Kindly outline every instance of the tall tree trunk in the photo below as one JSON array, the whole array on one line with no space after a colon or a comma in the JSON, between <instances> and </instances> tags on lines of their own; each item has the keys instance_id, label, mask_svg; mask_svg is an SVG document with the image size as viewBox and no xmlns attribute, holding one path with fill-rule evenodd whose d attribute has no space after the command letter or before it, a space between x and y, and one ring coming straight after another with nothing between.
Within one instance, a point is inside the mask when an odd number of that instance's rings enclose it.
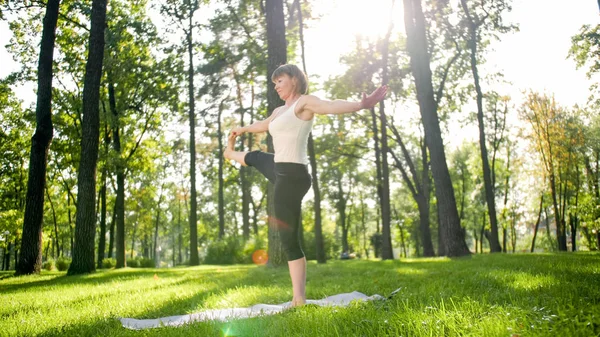
<instances>
[{"instance_id":1,"label":"tall tree trunk","mask_svg":"<svg viewBox=\"0 0 600 337\"><path fill-rule=\"evenodd\" d=\"M544 208L545 220L546 230L549 242L550 242L551 246L553 245L553 242L551 234L550 225L550 220L548 214L548 209L546 208Z\"/></svg>"},{"instance_id":2,"label":"tall tree trunk","mask_svg":"<svg viewBox=\"0 0 600 337\"><path fill-rule=\"evenodd\" d=\"M160 220L160 208L159 206L162 202L162 193L159 198L159 203L157 204L154 233L153 244L154 261L157 268L160 267L160 250L158 244L158 235Z\"/></svg>"},{"instance_id":3,"label":"tall tree trunk","mask_svg":"<svg viewBox=\"0 0 600 337\"><path fill-rule=\"evenodd\" d=\"M283 8L283 0L266 0L265 4L267 35L267 97L267 109L269 117L275 108L285 103L278 96L274 88L274 84L270 80L272 74L277 67L287 63L287 50L285 22ZM269 222L268 235L268 243L269 265L276 266L282 265L286 263L281 241L277 228L274 216L273 184L269 182L268 187L267 210ZM268 152L274 152L272 138L269 133L267 138Z\"/></svg>"},{"instance_id":4,"label":"tall tree trunk","mask_svg":"<svg viewBox=\"0 0 600 337\"><path fill-rule=\"evenodd\" d=\"M412 196L417 204L419 212L419 232L423 241L424 255L430 257L435 255L431 238L429 215L430 215L430 188L427 150L424 139L421 144L421 153L422 169L420 177L419 176L409 152L406 147L400 134L393 124L390 124L390 128L394 136L396 141L400 146L404 157L412 176L412 180L410 179L407 171L404 167L402 163L392 151L390 152L396 162L396 166L400 169L404 182L408 186Z\"/></svg>"},{"instance_id":5,"label":"tall tree trunk","mask_svg":"<svg viewBox=\"0 0 600 337\"><path fill-rule=\"evenodd\" d=\"M100 228L98 248L97 268L99 269L102 268L102 262L104 258L105 254L106 242L106 173L107 169L103 167L101 179L102 183L100 194L101 203L100 222Z\"/></svg>"},{"instance_id":6,"label":"tall tree trunk","mask_svg":"<svg viewBox=\"0 0 600 337\"><path fill-rule=\"evenodd\" d=\"M314 213L314 227L316 250L316 256L317 262L321 264L326 262L324 243L322 231L321 197L318 176L318 171L314 146L314 141L312 131L309 135L308 144L308 148L309 160L311 168L312 178L312 185L314 197L313 209ZM297 7L299 30L299 35L301 50L301 56L304 73L308 76L305 55L305 47L303 29L303 19L302 10L300 5L300 1L294 1Z\"/></svg>"},{"instance_id":7,"label":"tall tree trunk","mask_svg":"<svg viewBox=\"0 0 600 337\"><path fill-rule=\"evenodd\" d=\"M382 260L393 259L393 252L391 238L391 217L389 175L388 153L389 151L387 130L388 128L387 117L385 113L385 107L384 100L379 102L379 115L381 127L381 149L382 155L381 159L382 187L382 197L381 201L382 219ZM382 85L388 85L388 71L389 41L393 26L393 23L390 21L388 30L382 46ZM393 8L396 0L392 0L392 10Z\"/></svg>"},{"instance_id":8,"label":"tall tree trunk","mask_svg":"<svg viewBox=\"0 0 600 337\"><path fill-rule=\"evenodd\" d=\"M490 246L491 253L502 251L498 238L498 226L496 212L494 186L492 182L492 178L487 149L483 111L483 95L480 82L477 64L478 30L480 24L475 22L471 16L467 5L466 0L461 0L462 7L465 12L468 19L470 58L471 65L477 97L477 117L479 129L479 133L480 153L482 162L484 178L484 184L486 200L491 229Z\"/></svg>"},{"instance_id":9,"label":"tall tree trunk","mask_svg":"<svg viewBox=\"0 0 600 337\"><path fill-rule=\"evenodd\" d=\"M13 244L10 242L9 241L3 255L3 265L2 270L8 271L10 267L11 245Z\"/></svg>"},{"instance_id":10,"label":"tall tree trunk","mask_svg":"<svg viewBox=\"0 0 600 337\"><path fill-rule=\"evenodd\" d=\"M47 154L53 137L53 127L51 113L53 66L53 57L60 0L48 0L44 18L38 68L38 77L36 111L36 130L32 138L30 154L29 175L28 181L21 247L21 253L16 268L16 275L39 273L41 269L42 257L42 227L44 200L44 192L46 185Z\"/></svg>"},{"instance_id":11,"label":"tall tree trunk","mask_svg":"<svg viewBox=\"0 0 600 337\"><path fill-rule=\"evenodd\" d=\"M70 190L68 190L67 202L68 214L68 222L69 232L70 250L70 254L69 254L72 258L74 243L74 237L72 220L71 211L70 204L71 206L71 200L73 199L74 204L76 202L75 201L70 192Z\"/></svg>"},{"instance_id":12,"label":"tall tree trunk","mask_svg":"<svg viewBox=\"0 0 600 337\"><path fill-rule=\"evenodd\" d=\"M218 206L219 228L218 238L223 240L225 233L225 227L224 194L224 186L223 167L224 163L223 156L223 140L222 138L223 134L221 130L222 129L221 120L224 102L222 101L219 105L218 111L217 122L217 131L218 147L220 152L218 158Z\"/></svg>"},{"instance_id":13,"label":"tall tree trunk","mask_svg":"<svg viewBox=\"0 0 600 337\"><path fill-rule=\"evenodd\" d=\"M53 218L54 229L53 246L56 247L56 255L54 255L54 247L53 250L53 258L57 258L59 254L58 237L58 227L56 214L54 204L50 196L47 188L45 189L46 193L46 196L50 204Z\"/></svg>"},{"instance_id":14,"label":"tall tree trunk","mask_svg":"<svg viewBox=\"0 0 600 337\"><path fill-rule=\"evenodd\" d=\"M373 106L370 110L372 122L372 129L374 142L376 177L376 185L378 201L377 205L381 205L381 200L383 199L382 174L381 156L382 156L380 148L379 128L377 122L377 116L375 112L375 108ZM380 232L379 220L379 216L381 207L377 208L378 212L377 227L376 233Z\"/></svg>"},{"instance_id":15,"label":"tall tree trunk","mask_svg":"<svg viewBox=\"0 0 600 337\"><path fill-rule=\"evenodd\" d=\"M193 11L190 4L189 23L189 28L186 34L186 39L189 65L188 72L188 87L190 140L190 190L191 194L189 219L190 233L190 265L193 266L199 265L197 223L197 202L196 179L196 159L195 128L196 124L195 117L195 103L193 53Z\"/></svg>"},{"instance_id":16,"label":"tall tree trunk","mask_svg":"<svg viewBox=\"0 0 600 337\"><path fill-rule=\"evenodd\" d=\"M98 248L97 268L99 269L102 268L102 262L105 256L106 244L106 200L107 178L107 165L105 164L102 170L101 179L101 184L100 199L101 203L100 220L100 228ZM111 140L109 134L109 129L108 122L105 123L104 138L104 156L106 161L108 160L108 156L110 145ZM104 108L104 103L102 104L105 117L107 116L106 110ZM109 118L104 118L107 120Z\"/></svg>"},{"instance_id":17,"label":"tall tree trunk","mask_svg":"<svg viewBox=\"0 0 600 337\"><path fill-rule=\"evenodd\" d=\"M407 34L407 44L410 56L411 69L415 80L418 100L431 161L431 165L440 216L439 220L444 237L446 252L447 256L460 256L470 254L464 238L464 232L460 225L454 192L446 160L437 111L437 104L434 96L425 22L420 0L403 0L405 12L405 22Z\"/></svg>"},{"instance_id":18,"label":"tall tree trunk","mask_svg":"<svg viewBox=\"0 0 600 337\"><path fill-rule=\"evenodd\" d=\"M110 233L109 240L109 246L107 258L111 258L113 257L113 251L115 239L115 232L116 214L117 216L116 209L116 199L113 208L110 227L109 231Z\"/></svg>"},{"instance_id":19,"label":"tall tree trunk","mask_svg":"<svg viewBox=\"0 0 600 337\"><path fill-rule=\"evenodd\" d=\"M538 218L535 225L533 238L531 247L530 252L533 253L535 249L535 244L538 231L541 220L541 218L543 207L543 193L540 199L540 205L538 214Z\"/></svg>"},{"instance_id":20,"label":"tall tree trunk","mask_svg":"<svg viewBox=\"0 0 600 337\"><path fill-rule=\"evenodd\" d=\"M243 238L245 241L249 239L250 235L250 219L249 214L251 193L250 192L250 183L248 173L248 167L242 165L239 172L240 178L240 183L242 194L242 228ZM238 109L240 112L240 125L242 128L245 124L244 120L245 114L245 110L242 99L242 91L238 74L232 65L231 69L234 74L234 79L236 83L236 89L238 105ZM242 139L241 146L241 151L245 151L244 142ZM219 147L222 148L222 143Z\"/></svg>"},{"instance_id":21,"label":"tall tree trunk","mask_svg":"<svg viewBox=\"0 0 600 337\"><path fill-rule=\"evenodd\" d=\"M309 135L308 144L309 159L311 168L312 178L312 183L314 198L313 208L314 214L314 228L316 251L316 258L318 263L322 264L326 263L326 258L324 241L322 229L321 195L318 177L318 171L314 146L314 139L311 132Z\"/></svg>"},{"instance_id":22,"label":"tall tree trunk","mask_svg":"<svg viewBox=\"0 0 600 337\"><path fill-rule=\"evenodd\" d=\"M182 257L183 234L182 232L181 211L181 200L178 199L178 240L177 245L178 259L177 257L178 264L181 264L183 260ZM175 250L174 253L175 255Z\"/></svg>"},{"instance_id":23,"label":"tall tree trunk","mask_svg":"<svg viewBox=\"0 0 600 337\"><path fill-rule=\"evenodd\" d=\"M571 239L572 246L572 250L574 253L577 249L576 242L577 236L576 236L579 223L578 210L579 209L578 205L580 185L581 181L580 180L580 171L579 162L576 165L576 174L577 180L576 178L575 195L575 204L574 206L575 214L570 214Z\"/></svg>"},{"instance_id":24,"label":"tall tree trunk","mask_svg":"<svg viewBox=\"0 0 600 337\"><path fill-rule=\"evenodd\" d=\"M125 169L122 155L122 151L120 135L120 115L116 107L116 101L114 85L109 73L108 85L109 103L111 112L113 116L113 146L117 160L115 164L116 174L117 177L116 182L117 187L114 212L117 218L113 218L113 226L116 219L116 268L122 268L126 267L125 230L125 200L124 192L125 176Z\"/></svg>"},{"instance_id":25,"label":"tall tree trunk","mask_svg":"<svg viewBox=\"0 0 600 337\"><path fill-rule=\"evenodd\" d=\"M567 251L566 244L566 240L563 240L563 231L562 229L563 219L561 216L560 207L560 203L557 199L557 193L561 193L560 192L560 187L558 192L557 191L555 177L553 171L550 175L550 183L553 205L555 222L556 228L556 232L558 247L558 251Z\"/></svg>"},{"instance_id":26,"label":"tall tree trunk","mask_svg":"<svg viewBox=\"0 0 600 337\"><path fill-rule=\"evenodd\" d=\"M349 250L348 243L348 232L349 228L347 225L347 221L346 210L347 200L345 196L344 197L344 192L342 188L342 180L341 176L338 176L337 181L337 191L338 199L335 206L338 212L338 220L340 228L342 232L341 240L342 246L342 252L349 253L348 248Z\"/></svg>"},{"instance_id":27,"label":"tall tree trunk","mask_svg":"<svg viewBox=\"0 0 600 337\"><path fill-rule=\"evenodd\" d=\"M93 272L95 268L94 259L96 212L94 211L96 194L96 168L98 156L99 136L99 95L104 53L104 31L106 23L106 16L107 0L94 0L92 4L90 35L83 94L83 109L84 113L82 126L81 159L79 166L75 238L72 262L68 271L69 275Z\"/></svg>"}]
</instances>

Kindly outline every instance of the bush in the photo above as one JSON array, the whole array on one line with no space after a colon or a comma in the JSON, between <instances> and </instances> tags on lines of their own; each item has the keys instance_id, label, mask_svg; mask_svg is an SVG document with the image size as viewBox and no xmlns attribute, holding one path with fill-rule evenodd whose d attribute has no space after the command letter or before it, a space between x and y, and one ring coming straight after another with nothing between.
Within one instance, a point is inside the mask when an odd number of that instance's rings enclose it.
<instances>
[{"instance_id":1,"label":"bush","mask_svg":"<svg viewBox=\"0 0 600 337\"><path fill-rule=\"evenodd\" d=\"M227 264L250 263L252 257L245 257L240 239L230 237L224 240L219 240L209 243L206 248L206 252L204 260L204 264Z\"/></svg>"},{"instance_id":2,"label":"bush","mask_svg":"<svg viewBox=\"0 0 600 337\"><path fill-rule=\"evenodd\" d=\"M252 240L247 241L243 249L241 256L239 257L240 261L236 263L249 264L253 263L253 254L258 250L267 250L266 244L261 240L250 239Z\"/></svg>"},{"instance_id":3,"label":"bush","mask_svg":"<svg viewBox=\"0 0 600 337\"><path fill-rule=\"evenodd\" d=\"M126 263L127 267L135 268L139 268L140 266L139 259L127 259Z\"/></svg>"},{"instance_id":4,"label":"bush","mask_svg":"<svg viewBox=\"0 0 600 337\"><path fill-rule=\"evenodd\" d=\"M55 264L54 260L48 260L44 262L43 261L42 268L45 270L50 271L54 269L55 269Z\"/></svg>"},{"instance_id":5,"label":"bush","mask_svg":"<svg viewBox=\"0 0 600 337\"><path fill-rule=\"evenodd\" d=\"M64 257L60 257L56 262L56 268L60 271L66 271L69 267L71 263L71 259L66 258Z\"/></svg>"},{"instance_id":6,"label":"bush","mask_svg":"<svg viewBox=\"0 0 600 337\"><path fill-rule=\"evenodd\" d=\"M307 260L316 260L316 240L313 232L304 232L303 236L304 240L302 248L305 254ZM325 255L326 260L334 259L338 257L340 247L335 241L332 235L330 235L327 233L323 233L323 236Z\"/></svg>"},{"instance_id":7,"label":"bush","mask_svg":"<svg viewBox=\"0 0 600 337\"><path fill-rule=\"evenodd\" d=\"M114 258L104 258L102 261L102 267L103 269L107 269L114 268L116 265L116 259Z\"/></svg>"},{"instance_id":8,"label":"bush","mask_svg":"<svg viewBox=\"0 0 600 337\"><path fill-rule=\"evenodd\" d=\"M145 258L140 258L142 259L138 259L139 267L144 268L155 268L155 263L153 259Z\"/></svg>"}]
</instances>

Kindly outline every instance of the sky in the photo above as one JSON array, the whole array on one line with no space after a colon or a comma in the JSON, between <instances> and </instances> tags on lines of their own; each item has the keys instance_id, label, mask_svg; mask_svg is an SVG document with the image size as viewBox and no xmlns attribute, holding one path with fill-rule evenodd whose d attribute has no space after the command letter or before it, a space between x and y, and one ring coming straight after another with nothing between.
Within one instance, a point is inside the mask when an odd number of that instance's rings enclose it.
<instances>
[{"instance_id":1,"label":"sky","mask_svg":"<svg viewBox=\"0 0 600 337\"><path fill-rule=\"evenodd\" d=\"M521 31L502 36L502 40L493 44L484 71L503 71L506 80L513 83L502 89L515 98L519 98L522 92L529 89L555 94L559 103L568 106L576 104L584 105L589 95L588 89L591 83L586 77L584 69L577 70L574 61L567 59L571 36L576 35L583 24L598 24L600 19L597 1L591 0L513 0L513 11L505 16L508 21L519 25ZM307 22L309 26L305 31L308 74L317 74L323 79L340 73L345 69L339 62L340 55L351 52L356 33L374 37L385 34L390 18L393 18L395 30L404 32L402 1L397 0L392 8L392 0L332 0L332 1L314 1L314 11L321 15L321 19ZM19 68L6 50L11 34L5 21L0 24L0 78ZM17 88L17 94L27 102L33 101L33 84L24 88Z\"/></svg>"},{"instance_id":2,"label":"sky","mask_svg":"<svg viewBox=\"0 0 600 337\"><path fill-rule=\"evenodd\" d=\"M586 78L584 70L577 70L574 61L566 58L571 44L571 37L577 33L583 24L598 24L600 19L597 1L591 0L513 0L513 12L506 15L507 22L516 23L520 26L520 32L503 35L501 41L491 45L493 51L489 54L486 66L491 70L503 72L507 81L514 83L504 88L510 96L517 97L524 90L532 89L556 94L557 101L568 106L578 103L583 105L588 99L590 82ZM311 22L311 27L306 30L307 67L309 73L317 73L323 78L344 70L339 63L339 55L350 52L353 47L354 35L359 34L374 36L385 34L388 26L390 15L394 18L394 29L404 33L402 0L397 0L393 9L390 0L337 0L318 2L314 9L327 13L319 22Z\"/></svg>"}]
</instances>

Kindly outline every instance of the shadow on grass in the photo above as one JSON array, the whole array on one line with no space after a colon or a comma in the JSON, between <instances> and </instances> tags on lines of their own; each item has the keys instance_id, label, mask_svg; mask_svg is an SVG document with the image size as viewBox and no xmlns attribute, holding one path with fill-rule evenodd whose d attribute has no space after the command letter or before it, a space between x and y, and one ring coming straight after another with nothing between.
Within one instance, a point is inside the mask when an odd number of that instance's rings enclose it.
<instances>
[{"instance_id":1,"label":"shadow on grass","mask_svg":"<svg viewBox=\"0 0 600 337\"><path fill-rule=\"evenodd\" d=\"M309 264L308 279L308 298L320 298L342 292L357 290L369 295L377 293L385 296L398 288L404 289L387 303L384 310L402 310L401 302L408 302L411 307L424 310L428 307L437 307L441 301L447 303L461 299L481 303L485 307L503 306L520 308L526 312L534 306L545 306L551 308L561 305L577 306L581 304L574 299L587 298L598 303L597 279L600 254L571 255L565 254L537 255L515 255L495 254L491 255L475 255L471 258L447 259L414 259L407 261L333 261L325 265ZM266 287L265 279L272 285L290 287L286 268L216 267L205 270L188 268L167 270L156 269L129 271L116 271L86 276L72 276L43 281L35 286L110 282L152 276L156 273L161 277L183 277L183 279L162 287L170 287L196 281L195 277L186 275L196 272L203 278L209 278L219 287L197 292L192 296L158 304L154 310L147 311L134 319L154 318L191 313L216 292L226 293L241 286ZM82 336L109 335L113 336L148 335L194 335L202 331L209 335L217 334L227 323L213 322L198 323L186 327L153 329L142 332L131 331L122 327L117 317L103 318L100 313L90 322L81 322L43 332L43 336L75 335ZM532 287L517 286L523 274L534 283ZM264 291L257 296L257 302L262 303L274 297ZM14 285L11 291L26 291L32 287ZM243 276L229 277L229 272L244 270ZM597 326L591 325L589 332L596 332Z\"/></svg>"},{"instance_id":2,"label":"shadow on grass","mask_svg":"<svg viewBox=\"0 0 600 337\"><path fill-rule=\"evenodd\" d=\"M50 279L39 279L40 277L51 276L51 274L34 275L22 276L18 277L10 275L5 278L11 280L21 279L23 283L9 284L4 284L0 283L0 292L5 293L28 291L33 288L42 288L50 286L63 286L67 287L74 284L90 284L97 285L116 281L120 281L145 277L152 277L156 274L165 277L173 277L182 274L187 274L196 269L200 275L207 275L233 272L248 269L252 266L236 267L203 266L203 268L194 267L165 269L143 268L131 268L104 270L100 270L91 274L73 275L59 274Z\"/></svg>"},{"instance_id":3,"label":"shadow on grass","mask_svg":"<svg viewBox=\"0 0 600 337\"><path fill-rule=\"evenodd\" d=\"M277 274L287 273L287 269L273 270L261 269L263 270L248 269L244 276L235 278L228 277L221 272L217 280L211 280L218 284L218 288L213 288L195 293L194 295L189 297L175 300L160 304L153 310L145 312L140 316L126 318L147 319L156 319L156 318L193 313L198 311L198 307L211 296L218 292L225 292L236 289L241 285L250 287L255 286L264 286L264 280L256 277L256 273L273 272ZM191 326L175 327L169 327L147 330L143 332L124 329L118 319L125 316L117 316L109 318L103 318L99 317L91 322L83 322L54 328L41 334L41 336L97 336L101 335L110 336L149 335L164 336L166 330L178 331L175 335L185 335L185 330ZM207 335L213 335L221 329L222 325L227 323L211 321L202 323L202 329L206 329ZM270 298L270 294L265 294L257 297L258 302L263 302ZM192 335L197 335L198 331L197 326L193 331Z\"/></svg>"}]
</instances>

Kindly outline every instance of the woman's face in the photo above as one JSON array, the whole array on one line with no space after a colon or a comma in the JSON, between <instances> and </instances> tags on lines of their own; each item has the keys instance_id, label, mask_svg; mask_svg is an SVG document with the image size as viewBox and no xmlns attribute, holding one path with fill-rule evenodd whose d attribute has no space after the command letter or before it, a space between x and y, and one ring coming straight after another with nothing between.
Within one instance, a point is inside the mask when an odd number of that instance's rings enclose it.
<instances>
[{"instance_id":1,"label":"woman's face","mask_svg":"<svg viewBox=\"0 0 600 337\"><path fill-rule=\"evenodd\" d=\"M275 85L275 89L282 100L286 100L294 95L296 90L296 85L294 80L288 74L284 74L280 76L273 81Z\"/></svg>"}]
</instances>

